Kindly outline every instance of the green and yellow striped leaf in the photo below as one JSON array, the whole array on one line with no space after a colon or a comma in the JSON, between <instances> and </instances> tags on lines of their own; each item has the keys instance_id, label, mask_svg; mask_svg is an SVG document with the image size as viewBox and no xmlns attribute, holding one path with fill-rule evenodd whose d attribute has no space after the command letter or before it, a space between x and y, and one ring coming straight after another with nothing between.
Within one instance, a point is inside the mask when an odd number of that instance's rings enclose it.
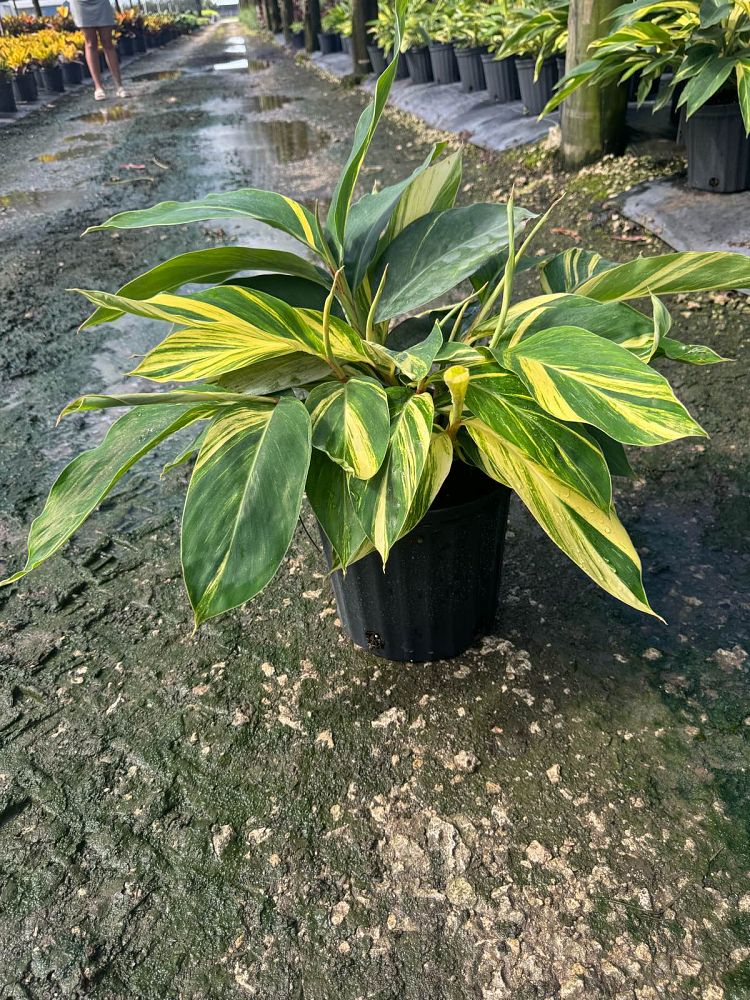
<instances>
[{"instance_id":1,"label":"green and yellow striped leaf","mask_svg":"<svg viewBox=\"0 0 750 1000\"><path fill-rule=\"evenodd\" d=\"M188 283L211 284L221 283L243 271L268 271L278 275L293 276L305 279L324 289L330 288L331 283L330 276L316 266L293 253L275 250L240 247L216 247L183 254L166 261L143 273L120 288L116 294L132 299L148 299L159 293L173 291ZM120 309L100 307L81 325L83 329L114 320L124 314Z\"/></svg>"},{"instance_id":2,"label":"green and yellow striped leaf","mask_svg":"<svg viewBox=\"0 0 750 1000\"><path fill-rule=\"evenodd\" d=\"M577 491L602 510L609 511L612 497L610 474L600 448L583 430L563 423L540 408L517 376L509 372L498 372L490 370L470 375L465 406L502 440L505 448L553 472L560 482Z\"/></svg>"},{"instance_id":3,"label":"green and yellow striped leaf","mask_svg":"<svg viewBox=\"0 0 750 1000\"><path fill-rule=\"evenodd\" d=\"M527 458L519 451L510 449L504 440L480 420L473 418L466 421L466 427L476 447L475 454L488 475L514 490L552 541L598 585L625 604L649 614L655 614L650 607L642 584L640 560L613 508L605 512L561 481L548 469Z\"/></svg>"},{"instance_id":4,"label":"green and yellow striped leaf","mask_svg":"<svg viewBox=\"0 0 750 1000\"><path fill-rule=\"evenodd\" d=\"M326 453L330 459L356 478L366 480L375 475L385 457L390 435L390 420L387 394L381 384L374 379L356 375L345 382L328 382L317 386L310 392L306 404L311 417L313 447Z\"/></svg>"},{"instance_id":5,"label":"green and yellow striped leaf","mask_svg":"<svg viewBox=\"0 0 750 1000\"><path fill-rule=\"evenodd\" d=\"M356 514L366 534L386 563L390 549L403 529L418 488L430 445L434 408L432 397L427 393L416 394L404 389L390 389L388 393L391 410L390 443L384 460L375 476L368 480L350 479L350 490Z\"/></svg>"},{"instance_id":6,"label":"green and yellow striped leaf","mask_svg":"<svg viewBox=\"0 0 750 1000\"><path fill-rule=\"evenodd\" d=\"M376 363L383 360L392 364L411 381L418 382L425 378L429 373L443 345L443 336L439 324L435 323L427 338L400 351L391 349L375 342L364 342L365 350L371 354Z\"/></svg>"},{"instance_id":7,"label":"green and yellow striped leaf","mask_svg":"<svg viewBox=\"0 0 750 1000\"><path fill-rule=\"evenodd\" d=\"M670 337L661 337L657 354L673 360L696 365L704 365L720 363L730 360L721 356L711 348L707 346L694 344L685 344Z\"/></svg>"},{"instance_id":8,"label":"green and yellow striped leaf","mask_svg":"<svg viewBox=\"0 0 750 1000\"><path fill-rule=\"evenodd\" d=\"M742 288L750 287L750 255L717 251L675 253L646 258L641 258L606 269L582 282L576 287L576 292L602 302L673 293Z\"/></svg>"},{"instance_id":9,"label":"green and yellow striped leaf","mask_svg":"<svg viewBox=\"0 0 750 1000\"><path fill-rule=\"evenodd\" d=\"M597 253L580 248L570 248L554 256L541 267L540 280L543 291L547 293L564 293L571 292L588 279L616 265L615 263L607 260Z\"/></svg>"},{"instance_id":10,"label":"green and yellow striped leaf","mask_svg":"<svg viewBox=\"0 0 750 1000\"><path fill-rule=\"evenodd\" d=\"M705 433L676 398L667 380L624 348L585 330L564 326L541 331L502 351L503 366L517 373L541 408L562 420L592 424L623 444L656 445L687 436L705 436Z\"/></svg>"},{"instance_id":11,"label":"green and yellow striped leaf","mask_svg":"<svg viewBox=\"0 0 750 1000\"><path fill-rule=\"evenodd\" d=\"M201 403L196 405L178 405L138 407L124 414L113 423L102 442L96 447L79 455L68 464L54 483L42 512L32 523L28 541L28 555L24 568L2 582L0 587L15 582L37 567L61 548L105 498L124 474L138 461L161 442L183 428L199 420L207 419L215 413L210 404Z\"/></svg>"},{"instance_id":12,"label":"green and yellow striped leaf","mask_svg":"<svg viewBox=\"0 0 750 1000\"><path fill-rule=\"evenodd\" d=\"M249 188L231 192L210 194L201 199L183 202L162 202L147 209L118 213L100 225L89 227L85 233L108 229L135 229L153 226L170 226L228 218L252 218L288 234L318 252L323 254L326 244L315 216L306 208L290 198L275 192Z\"/></svg>"},{"instance_id":13,"label":"green and yellow striped leaf","mask_svg":"<svg viewBox=\"0 0 750 1000\"><path fill-rule=\"evenodd\" d=\"M250 403L250 398L242 394L225 391L220 388L207 387L199 389L176 390L171 392L105 394L87 394L73 400L61 411L58 421L71 413L113 408L151 406L195 405L202 403L209 405L216 409L222 406Z\"/></svg>"},{"instance_id":14,"label":"green and yellow striped leaf","mask_svg":"<svg viewBox=\"0 0 750 1000\"><path fill-rule=\"evenodd\" d=\"M271 395L292 388L310 385L331 376L331 369L327 362L316 356L299 352L271 358L230 371L215 380L216 384L229 391L251 395Z\"/></svg>"},{"instance_id":15,"label":"green and yellow striped leaf","mask_svg":"<svg viewBox=\"0 0 750 1000\"><path fill-rule=\"evenodd\" d=\"M183 571L197 626L207 619L242 605L262 590L275 574L291 542L300 509L310 458L310 419L302 402L287 396L275 406L264 403L230 410L217 417L207 429L189 485L183 517L181 546Z\"/></svg>"},{"instance_id":16,"label":"green and yellow striped leaf","mask_svg":"<svg viewBox=\"0 0 750 1000\"><path fill-rule=\"evenodd\" d=\"M332 547L334 568L345 568L356 558L360 558L359 551L363 545L367 546L365 553L372 549L356 516L349 491L349 476L341 466L331 461L323 452L313 449L307 480L306 491L311 507Z\"/></svg>"},{"instance_id":17,"label":"green and yellow striped leaf","mask_svg":"<svg viewBox=\"0 0 750 1000\"><path fill-rule=\"evenodd\" d=\"M180 327L147 355L132 373L157 381L184 381L211 380L228 372L271 358L300 352L321 357L325 354L322 333L322 316L310 310L294 310L281 300L261 292L234 286L221 286L183 297L166 293L141 301L101 292L83 291L84 295L96 304L114 306L126 312L172 323ZM342 360L367 360L359 335L340 319L331 324L331 341L333 352Z\"/></svg>"},{"instance_id":18,"label":"green and yellow striped leaf","mask_svg":"<svg viewBox=\"0 0 750 1000\"><path fill-rule=\"evenodd\" d=\"M388 243L413 222L430 213L444 210L453 207L461 180L462 168L462 151L457 151L434 163L411 180L396 205L386 231L384 241Z\"/></svg>"},{"instance_id":19,"label":"green and yellow striped leaf","mask_svg":"<svg viewBox=\"0 0 750 1000\"><path fill-rule=\"evenodd\" d=\"M579 327L619 344L644 361L648 361L653 355L660 331L656 311L653 320L624 302L602 303L578 294L556 293L538 296L518 302L510 307L500 343L525 338L542 330L564 325ZM492 317L478 330L491 335L496 321L496 317ZM655 303L664 308L657 298Z\"/></svg>"}]
</instances>

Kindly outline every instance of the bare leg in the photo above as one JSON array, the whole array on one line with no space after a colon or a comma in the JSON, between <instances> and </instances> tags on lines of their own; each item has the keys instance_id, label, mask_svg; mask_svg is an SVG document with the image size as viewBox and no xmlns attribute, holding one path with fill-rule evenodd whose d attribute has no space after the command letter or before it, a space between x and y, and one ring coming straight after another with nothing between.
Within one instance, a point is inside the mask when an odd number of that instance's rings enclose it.
<instances>
[{"instance_id":1,"label":"bare leg","mask_svg":"<svg viewBox=\"0 0 750 1000\"><path fill-rule=\"evenodd\" d=\"M98 50L97 29L92 27L84 27L82 30L84 34L85 44L85 57L96 90L102 90L102 85Z\"/></svg>"},{"instance_id":2,"label":"bare leg","mask_svg":"<svg viewBox=\"0 0 750 1000\"><path fill-rule=\"evenodd\" d=\"M106 60L115 82L116 88L122 88L122 81L117 53L113 42L111 26L97 29L100 37Z\"/></svg>"}]
</instances>

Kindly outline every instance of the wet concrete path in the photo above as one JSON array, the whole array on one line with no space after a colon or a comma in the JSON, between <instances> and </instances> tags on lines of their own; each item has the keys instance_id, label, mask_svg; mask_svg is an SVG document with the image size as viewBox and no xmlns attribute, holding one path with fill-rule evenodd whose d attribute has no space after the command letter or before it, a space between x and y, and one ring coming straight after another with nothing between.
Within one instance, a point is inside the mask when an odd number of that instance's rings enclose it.
<instances>
[{"instance_id":1,"label":"wet concrete path","mask_svg":"<svg viewBox=\"0 0 750 1000\"><path fill-rule=\"evenodd\" d=\"M191 998L514 998L740 998L750 989L747 648L747 403L740 392L745 366L715 372L681 371L679 392L712 432L712 441L651 452L638 460L636 480L620 487L620 510L643 555L651 599L671 623L665 628L609 601L554 552L518 507L512 512L498 636L451 664L399 666L376 661L344 643L319 554L301 531L278 578L256 603L193 634L179 571L178 522L187 473L160 478L156 461L138 468L60 556L0 600L0 991L1 997ZM99 441L110 413L76 416L54 429L54 415L82 389L116 389L132 358L156 342L158 327L133 320L75 335L86 308L66 287L115 288L130 276L177 252L235 239L282 245L269 231L236 223L78 238L78 232L115 211L247 184L274 187L311 202L328 194L364 97L328 84L229 22L131 67L132 101L103 109L81 94L3 131L0 146L0 568L18 565L27 526L60 468L80 446ZM514 175L533 206L561 185L579 191L558 221L607 255L622 253L618 224L593 181L558 177L530 153L503 160L468 154L465 197L495 196ZM731 356L743 357L747 336L747 304L727 295L678 305L676 322ZM375 143L364 181L388 183L424 157L429 138L392 116Z\"/></svg>"}]
</instances>

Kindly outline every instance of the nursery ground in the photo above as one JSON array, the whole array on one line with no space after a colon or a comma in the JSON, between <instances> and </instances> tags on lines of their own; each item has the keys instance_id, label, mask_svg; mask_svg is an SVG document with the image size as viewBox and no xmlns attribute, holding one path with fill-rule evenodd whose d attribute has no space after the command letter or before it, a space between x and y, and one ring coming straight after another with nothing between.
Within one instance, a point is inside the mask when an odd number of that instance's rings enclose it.
<instances>
[{"instance_id":1,"label":"nursery ground","mask_svg":"<svg viewBox=\"0 0 750 1000\"><path fill-rule=\"evenodd\" d=\"M636 478L618 485L618 507L643 557L649 597L669 624L640 616L606 597L555 550L517 503L512 510L496 634L456 661L408 666L385 663L351 647L341 633L321 556L301 529L277 579L252 605L194 631L180 579L178 525L188 470L161 477L156 459L135 470L60 556L0 597L0 997L205 1000L244 998L427 1000L586 998L750 998L749 663L747 301L740 295L686 296L673 305L678 333L738 360L709 369L669 367L679 393L712 437L634 455ZM87 308L68 287L116 288L131 276L177 252L241 237L281 246L275 235L254 226L206 226L78 237L84 228L118 210L244 185L277 187L310 203L329 192L365 97L323 79L235 23L224 23L132 67L133 100L103 107L80 93L3 130L0 145L0 571L21 564L26 530L60 468L77 450L99 440L110 415L77 415L54 427L56 413L81 390L111 389L162 331L138 320L76 334ZM618 216L613 198L639 180L682 171L679 158L609 160L576 175L562 174L541 144L497 156L468 148L461 200L503 197L514 179L520 202L536 209L567 192L538 251L582 244L615 258L663 249L658 241ZM362 179L389 183L413 169L436 136L389 112Z\"/></svg>"}]
</instances>

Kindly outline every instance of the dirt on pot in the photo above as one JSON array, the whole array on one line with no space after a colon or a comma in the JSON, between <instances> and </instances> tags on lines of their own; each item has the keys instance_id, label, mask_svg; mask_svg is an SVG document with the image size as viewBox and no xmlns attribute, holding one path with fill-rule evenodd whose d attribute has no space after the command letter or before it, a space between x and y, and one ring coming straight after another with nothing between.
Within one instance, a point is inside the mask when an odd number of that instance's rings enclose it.
<instances>
[{"instance_id":1,"label":"dirt on pot","mask_svg":"<svg viewBox=\"0 0 750 1000\"><path fill-rule=\"evenodd\" d=\"M61 555L0 598L0 981L3 997L188 998L485 998L739 998L750 994L748 610L748 303L741 295L684 295L672 306L677 330L738 360L732 365L670 371L678 392L712 437L637 454L635 480L618 484L618 507L643 556L647 588L668 627L612 602L555 551L516 502L512 508L497 633L457 661L409 666L384 663L344 642L322 556L301 529L277 580L249 607L208 624L195 636L180 579L178 521L188 470L160 477L157 459L136 469ZM135 319L75 334L87 309L68 287L115 287L173 253L238 240L289 245L260 226L230 223L77 236L113 212L239 186L275 187L310 203L329 194L365 98L321 80L262 39L247 39L247 59L269 63L263 71L212 73L241 29L225 23L142 60L157 73L192 66L182 78L142 80L125 117L107 126L109 144L50 173L36 158L62 147L74 121L101 112L85 94L4 130L0 150L0 365L1 399L0 552L6 570L18 567L27 528L60 468L80 447L98 442L112 414L80 414L53 426L61 406L84 389L117 388L130 367L164 332ZM681 168L681 160L612 159L573 176L561 173L542 144L496 157L468 149L462 197L502 199L515 179L519 201L537 210L566 190L538 253L580 244L617 259L665 248L617 213L615 195L637 181ZM248 154L249 98L294 97L294 119L331 142L309 142L305 159ZM435 137L403 116L389 115L363 174L362 190L392 182L414 169Z\"/></svg>"}]
</instances>

